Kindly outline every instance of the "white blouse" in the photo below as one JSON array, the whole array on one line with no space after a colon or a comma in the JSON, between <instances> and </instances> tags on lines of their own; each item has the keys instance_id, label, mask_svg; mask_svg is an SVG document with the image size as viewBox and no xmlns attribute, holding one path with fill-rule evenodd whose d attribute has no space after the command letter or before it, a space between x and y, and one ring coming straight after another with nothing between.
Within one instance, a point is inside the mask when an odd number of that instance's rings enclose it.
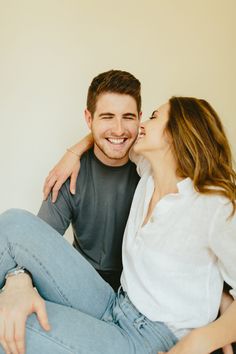
<instances>
[{"instance_id":1,"label":"white blouse","mask_svg":"<svg viewBox=\"0 0 236 354\"><path fill-rule=\"evenodd\" d=\"M236 299L236 216L228 220L233 207L226 198L216 195L207 195L199 194L194 190L192 181L189 177L177 184L179 193L167 195L157 203L150 221L142 227L154 189L154 182L146 162L142 160L138 166L138 171L142 176L135 193L123 240L123 272L121 278L121 285L139 311L152 321L162 321L180 338L191 329L205 325L212 321L216 318L219 308L224 280L232 287L231 294Z\"/></svg>"}]
</instances>

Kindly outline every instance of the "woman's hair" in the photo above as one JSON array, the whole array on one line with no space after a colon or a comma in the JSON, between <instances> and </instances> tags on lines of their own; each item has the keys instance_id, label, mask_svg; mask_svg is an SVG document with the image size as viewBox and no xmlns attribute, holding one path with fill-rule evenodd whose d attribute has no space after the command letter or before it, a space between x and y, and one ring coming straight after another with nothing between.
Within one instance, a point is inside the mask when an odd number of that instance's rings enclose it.
<instances>
[{"instance_id":1,"label":"woman's hair","mask_svg":"<svg viewBox=\"0 0 236 354\"><path fill-rule=\"evenodd\" d=\"M173 141L173 148L177 163L177 174L181 177L190 177L193 181L195 189L199 192L205 194L216 194L223 195L231 201L233 208L231 216L235 213L236 207L236 174L233 168L231 150L221 122L216 112L206 100L188 97L172 97L169 101L170 105L169 118L167 125L167 129L171 134Z\"/></svg>"}]
</instances>

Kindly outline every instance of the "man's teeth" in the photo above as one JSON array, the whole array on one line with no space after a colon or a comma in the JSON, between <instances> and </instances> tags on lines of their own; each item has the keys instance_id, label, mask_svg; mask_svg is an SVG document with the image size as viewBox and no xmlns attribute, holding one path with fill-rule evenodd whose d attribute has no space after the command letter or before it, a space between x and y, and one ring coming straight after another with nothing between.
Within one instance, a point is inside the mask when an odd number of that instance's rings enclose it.
<instances>
[{"instance_id":1,"label":"man's teeth","mask_svg":"<svg viewBox=\"0 0 236 354\"><path fill-rule=\"evenodd\" d=\"M112 138L108 138L108 141L113 144L120 144L124 143L125 139L126 138L118 138L116 139Z\"/></svg>"}]
</instances>

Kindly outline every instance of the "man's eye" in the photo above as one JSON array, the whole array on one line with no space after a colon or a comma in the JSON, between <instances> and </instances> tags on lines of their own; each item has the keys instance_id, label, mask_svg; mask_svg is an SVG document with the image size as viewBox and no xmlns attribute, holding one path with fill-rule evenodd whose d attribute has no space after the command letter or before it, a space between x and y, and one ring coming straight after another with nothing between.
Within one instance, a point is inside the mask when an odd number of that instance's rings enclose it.
<instances>
[{"instance_id":1,"label":"man's eye","mask_svg":"<svg viewBox=\"0 0 236 354\"><path fill-rule=\"evenodd\" d=\"M123 118L126 120L134 120L134 117L130 116L128 116Z\"/></svg>"},{"instance_id":2,"label":"man's eye","mask_svg":"<svg viewBox=\"0 0 236 354\"><path fill-rule=\"evenodd\" d=\"M112 116L103 116L102 119L112 119Z\"/></svg>"}]
</instances>

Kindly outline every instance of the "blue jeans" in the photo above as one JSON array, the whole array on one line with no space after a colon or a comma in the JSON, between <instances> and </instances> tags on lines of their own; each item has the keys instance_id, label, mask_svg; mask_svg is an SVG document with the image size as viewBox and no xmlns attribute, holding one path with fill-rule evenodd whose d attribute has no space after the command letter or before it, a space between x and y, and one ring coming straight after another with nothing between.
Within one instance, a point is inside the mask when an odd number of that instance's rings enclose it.
<instances>
[{"instance_id":1,"label":"blue jeans","mask_svg":"<svg viewBox=\"0 0 236 354\"><path fill-rule=\"evenodd\" d=\"M40 294L45 300L50 324L52 328L50 332L43 331L34 313L28 318L26 332L26 342L27 354L108 354L155 354L159 351L167 351L176 343L177 339L163 323L150 321L136 309L122 289L115 293L108 283L103 280L89 263L65 240L52 228L40 219L26 211L18 210L10 210L0 215L0 288L4 283L4 277L6 272L18 265L24 266L32 273L34 282ZM1 347L0 353L4 353Z\"/></svg>"}]
</instances>

